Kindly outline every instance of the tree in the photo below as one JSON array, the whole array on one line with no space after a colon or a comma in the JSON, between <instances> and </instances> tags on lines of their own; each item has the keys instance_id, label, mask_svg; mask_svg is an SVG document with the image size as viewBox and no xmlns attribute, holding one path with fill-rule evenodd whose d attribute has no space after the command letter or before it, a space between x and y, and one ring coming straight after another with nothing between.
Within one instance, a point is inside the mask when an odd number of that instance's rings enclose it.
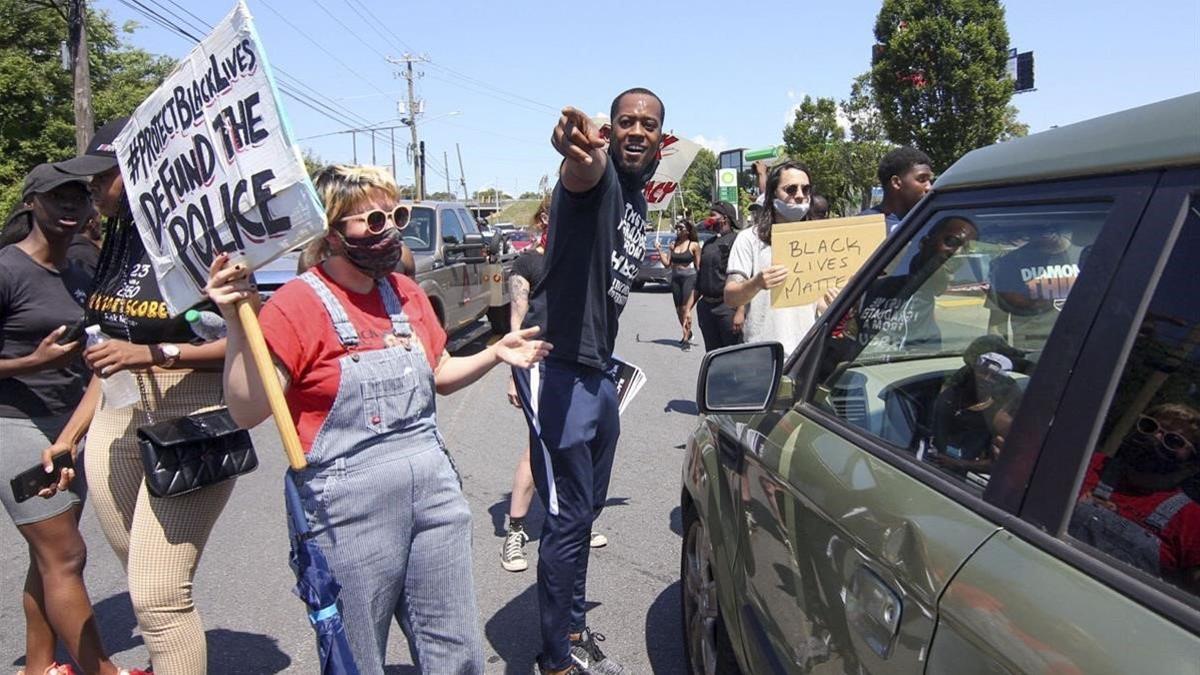
<instances>
[{"instance_id":1,"label":"tree","mask_svg":"<svg viewBox=\"0 0 1200 675\"><path fill-rule=\"evenodd\" d=\"M853 205L857 211L870 207L872 190L877 183L878 166L882 159L893 147L888 141L868 71L856 77L851 87L849 98L841 102L841 108L844 116L849 122L850 141L846 150L846 169L852 192L857 192L857 202Z\"/></svg>"},{"instance_id":2,"label":"tree","mask_svg":"<svg viewBox=\"0 0 1200 675\"><path fill-rule=\"evenodd\" d=\"M930 155L936 170L943 170L968 151L997 141L1003 133L1006 109L1013 92L1012 82L1004 75L1009 39L1001 0L933 0L918 3L905 0L884 0L876 21L871 77L887 137L895 143L915 146Z\"/></svg>"},{"instance_id":3,"label":"tree","mask_svg":"<svg viewBox=\"0 0 1200 675\"><path fill-rule=\"evenodd\" d=\"M714 191L715 174L717 167L717 156L710 150L702 147L680 181L679 192L675 197L681 201L677 206L685 215L693 219L706 217L712 204L717 199Z\"/></svg>"},{"instance_id":4,"label":"tree","mask_svg":"<svg viewBox=\"0 0 1200 675\"><path fill-rule=\"evenodd\" d=\"M6 214L16 205L24 175L37 163L62 160L75 155L74 97L72 72L62 70L59 45L67 36L67 23L53 9L34 5L23 0L0 0L0 83L0 166L0 209ZM174 66L173 60L124 45L116 27L104 12L89 11L87 17L87 37L89 44L89 62L95 119L100 123L128 114L159 85ZM124 32L133 32L137 24L125 25Z\"/></svg>"},{"instance_id":5,"label":"tree","mask_svg":"<svg viewBox=\"0 0 1200 675\"><path fill-rule=\"evenodd\" d=\"M302 159L304 163L306 171L310 178L314 178L318 172L325 168L326 164L312 149L305 148L302 153Z\"/></svg>"},{"instance_id":6,"label":"tree","mask_svg":"<svg viewBox=\"0 0 1200 675\"><path fill-rule=\"evenodd\" d=\"M1004 128L998 140L1003 142L1028 135L1030 129L1028 124L1022 122L1018 119L1019 111L1014 105L1007 105L1004 118Z\"/></svg>"},{"instance_id":7,"label":"tree","mask_svg":"<svg viewBox=\"0 0 1200 675\"><path fill-rule=\"evenodd\" d=\"M849 148L845 140L845 133L838 121L838 104L832 99L806 96L797 108L793 122L784 128L783 139L788 156L807 165L811 172L810 178L814 192L824 195L829 201L833 212L844 213L854 198L855 192L848 169Z\"/></svg>"},{"instance_id":8,"label":"tree","mask_svg":"<svg viewBox=\"0 0 1200 675\"><path fill-rule=\"evenodd\" d=\"M493 202L497 201L497 190L494 188L488 188L474 193L474 201L479 202ZM500 201L513 199L510 195L501 190L499 193L499 199Z\"/></svg>"},{"instance_id":9,"label":"tree","mask_svg":"<svg viewBox=\"0 0 1200 675\"><path fill-rule=\"evenodd\" d=\"M444 191L439 191L427 195L426 198L431 201L456 201L457 197L455 194Z\"/></svg>"},{"instance_id":10,"label":"tree","mask_svg":"<svg viewBox=\"0 0 1200 675\"><path fill-rule=\"evenodd\" d=\"M539 200L543 198L543 194L541 192L528 191L521 193L519 199L526 200Z\"/></svg>"}]
</instances>

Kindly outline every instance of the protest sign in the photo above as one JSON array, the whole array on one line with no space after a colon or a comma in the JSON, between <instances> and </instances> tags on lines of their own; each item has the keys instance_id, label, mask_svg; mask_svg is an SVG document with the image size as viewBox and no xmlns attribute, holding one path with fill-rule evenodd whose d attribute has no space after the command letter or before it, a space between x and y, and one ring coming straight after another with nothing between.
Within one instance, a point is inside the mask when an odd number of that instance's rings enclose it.
<instances>
[{"instance_id":1,"label":"protest sign","mask_svg":"<svg viewBox=\"0 0 1200 675\"><path fill-rule=\"evenodd\" d=\"M779 224L772 228L772 264L787 266L788 275L784 283L772 289L772 307L779 308L810 304L823 296L826 291L845 286L853 275L886 238L886 219L881 213L847 218Z\"/></svg>"},{"instance_id":2,"label":"protest sign","mask_svg":"<svg viewBox=\"0 0 1200 675\"><path fill-rule=\"evenodd\" d=\"M678 190L680 182L701 148L699 144L666 133L658 153L659 164L652 179L645 185L644 190L648 212L659 211L667 209L673 197Z\"/></svg>"},{"instance_id":3,"label":"protest sign","mask_svg":"<svg viewBox=\"0 0 1200 675\"><path fill-rule=\"evenodd\" d=\"M290 132L263 48L245 4L241 2L186 56L160 86L138 108L114 143L132 213L171 315L178 314L203 299L210 263L222 252L254 269L324 232L324 213Z\"/></svg>"}]
</instances>

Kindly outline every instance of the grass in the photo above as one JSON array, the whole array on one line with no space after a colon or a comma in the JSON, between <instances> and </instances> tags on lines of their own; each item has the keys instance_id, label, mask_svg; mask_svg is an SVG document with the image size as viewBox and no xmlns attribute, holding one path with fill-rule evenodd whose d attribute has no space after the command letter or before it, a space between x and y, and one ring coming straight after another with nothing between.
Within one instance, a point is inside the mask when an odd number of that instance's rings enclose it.
<instances>
[{"instance_id":1,"label":"grass","mask_svg":"<svg viewBox=\"0 0 1200 675\"><path fill-rule=\"evenodd\" d=\"M529 227L533 216L541 200L518 200L513 202L494 215L488 218L489 224L506 223L512 223L521 228Z\"/></svg>"}]
</instances>

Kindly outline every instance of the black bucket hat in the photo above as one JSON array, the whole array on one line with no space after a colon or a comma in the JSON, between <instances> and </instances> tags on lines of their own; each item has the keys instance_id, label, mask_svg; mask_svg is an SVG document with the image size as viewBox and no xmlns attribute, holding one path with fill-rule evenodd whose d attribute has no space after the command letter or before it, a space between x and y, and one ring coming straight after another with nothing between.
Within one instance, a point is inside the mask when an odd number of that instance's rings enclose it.
<instances>
[{"instance_id":1,"label":"black bucket hat","mask_svg":"<svg viewBox=\"0 0 1200 675\"><path fill-rule=\"evenodd\" d=\"M118 165L116 153L113 143L115 139L128 123L130 117L120 117L109 122L98 129L84 154L63 162L58 165L61 170L77 176L92 176L110 170Z\"/></svg>"},{"instance_id":2,"label":"black bucket hat","mask_svg":"<svg viewBox=\"0 0 1200 675\"><path fill-rule=\"evenodd\" d=\"M61 169L59 164L44 163L36 166L29 172L25 178L22 189L21 196L23 202L28 202L32 195L46 193L61 185L74 182L81 183L86 189L88 182L86 177L65 172Z\"/></svg>"}]
</instances>

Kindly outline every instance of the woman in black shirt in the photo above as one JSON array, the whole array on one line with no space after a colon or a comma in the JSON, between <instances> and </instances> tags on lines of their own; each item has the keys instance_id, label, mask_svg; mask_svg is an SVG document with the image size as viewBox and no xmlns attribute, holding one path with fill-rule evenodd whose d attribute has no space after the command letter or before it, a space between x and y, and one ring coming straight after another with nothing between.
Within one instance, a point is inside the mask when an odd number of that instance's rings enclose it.
<instances>
[{"instance_id":1,"label":"woman in black shirt","mask_svg":"<svg viewBox=\"0 0 1200 675\"><path fill-rule=\"evenodd\" d=\"M176 497L156 498L147 491L135 434L138 427L156 421L185 416L218 407L222 398L221 372L226 340L192 345L193 335L183 316L171 318L133 218L111 143L128 119L119 119L99 129L86 154L62 164L66 170L89 176L97 210L108 219L93 293L87 304L88 323L98 324L108 340L85 350L86 364L102 377L127 369L137 378L142 401L120 409L102 402L100 378L93 378L83 400L50 451L71 447L87 432L86 466L92 487L92 502L106 538L126 568L132 604L156 673L205 673L207 663L206 640L192 597L192 579L211 530L231 494L235 481L227 481Z\"/></svg>"},{"instance_id":2,"label":"woman in black shirt","mask_svg":"<svg viewBox=\"0 0 1200 675\"><path fill-rule=\"evenodd\" d=\"M16 475L38 465L42 449L57 436L81 398L89 374L80 357L79 338L59 344L67 329L80 321L92 276L66 253L73 238L86 221L91 205L85 180L44 164L35 167L24 181L22 210L10 221L9 240L0 250L0 439L0 500L28 546L29 561L23 600L26 623L25 667L31 675L60 671L54 660L58 639L84 672L110 674L119 672L105 654L83 577L86 546L78 528L86 486L80 476L70 489L44 499L33 498L18 503L7 484Z\"/></svg>"}]
</instances>

